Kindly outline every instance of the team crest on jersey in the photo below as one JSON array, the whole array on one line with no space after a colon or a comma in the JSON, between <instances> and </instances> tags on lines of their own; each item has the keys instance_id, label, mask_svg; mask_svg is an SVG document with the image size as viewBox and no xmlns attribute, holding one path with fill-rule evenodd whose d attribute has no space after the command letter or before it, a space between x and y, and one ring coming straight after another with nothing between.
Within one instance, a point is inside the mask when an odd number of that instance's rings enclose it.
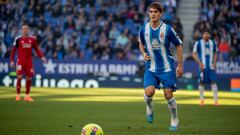
<instances>
[{"instance_id":1,"label":"team crest on jersey","mask_svg":"<svg viewBox=\"0 0 240 135\"><path fill-rule=\"evenodd\" d=\"M157 39L155 38L153 38L151 42L152 46L153 51L154 50L158 50L161 49L161 45Z\"/></svg>"}]
</instances>

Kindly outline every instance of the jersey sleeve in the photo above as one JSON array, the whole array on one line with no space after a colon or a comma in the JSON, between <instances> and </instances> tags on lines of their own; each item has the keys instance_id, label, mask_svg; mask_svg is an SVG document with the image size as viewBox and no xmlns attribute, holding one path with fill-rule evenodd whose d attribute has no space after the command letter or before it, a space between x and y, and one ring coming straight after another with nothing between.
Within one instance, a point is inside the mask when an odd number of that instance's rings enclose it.
<instances>
[{"instance_id":1,"label":"jersey sleeve","mask_svg":"<svg viewBox=\"0 0 240 135\"><path fill-rule=\"evenodd\" d=\"M13 43L13 45L10 55L10 61L14 61L15 54L17 49L19 46L19 37L16 37Z\"/></svg>"},{"instance_id":2,"label":"jersey sleeve","mask_svg":"<svg viewBox=\"0 0 240 135\"><path fill-rule=\"evenodd\" d=\"M197 45L198 47L198 41L196 41L193 48L193 52L197 52L197 47L198 49Z\"/></svg>"},{"instance_id":3,"label":"jersey sleeve","mask_svg":"<svg viewBox=\"0 0 240 135\"><path fill-rule=\"evenodd\" d=\"M14 40L13 45L14 47L18 47L19 45L19 37L16 37Z\"/></svg>"},{"instance_id":4,"label":"jersey sleeve","mask_svg":"<svg viewBox=\"0 0 240 135\"><path fill-rule=\"evenodd\" d=\"M182 41L181 40L177 34L172 27L168 26L168 37L172 43L176 46L178 45L182 45Z\"/></svg>"}]
</instances>

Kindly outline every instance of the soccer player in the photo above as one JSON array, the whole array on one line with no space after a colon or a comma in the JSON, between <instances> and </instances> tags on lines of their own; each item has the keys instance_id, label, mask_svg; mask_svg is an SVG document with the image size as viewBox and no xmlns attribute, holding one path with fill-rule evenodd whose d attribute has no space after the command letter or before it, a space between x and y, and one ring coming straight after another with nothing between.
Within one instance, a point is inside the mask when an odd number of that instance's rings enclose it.
<instances>
[{"instance_id":1,"label":"soccer player","mask_svg":"<svg viewBox=\"0 0 240 135\"><path fill-rule=\"evenodd\" d=\"M16 101L20 101L21 100L20 96L21 86L21 82L23 75L24 73L26 77L26 95L24 99L26 101L31 102L35 101L29 95L31 87L31 79L34 74L34 71L32 61L32 49L36 49L35 50L43 62L46 62L46 59L43 54L40 50L37 43L36 38L30 35L29 32L29 28L27 24L23 24L21 28L22 32L20 36L16 37L14 41L13 46L11 53L10 60L10 67L14 67L14 59L16 51L17 49L18 55L16 64L17 82L16 86L17 84L16 90L17 94L16 97Z\"/></svg>"},{"instance_id":2,"label":"soccer player","mask_svg":"<svg viewBox=\"0 0 240 135\"><path fill-rule=\"evenodd\" d=\"M214 103L215 105L219 105L218 100L218 88L216 82L216 73L215 73L217 58L217 52L218 50L216 45L214 41L210 39L210 33L208 30L204 30L203 34L203 38L197 41L196 42L193 49L193 53L192 55L194 59L198 64L200 69L198 82L199 84L198 88L200 93L200 104L201 106L204 105L204 84L208 84L211 83L211 88L213 92L214 98Z\"/></svg>"},{"instance_id":3,"label":"soccer player","mask_svg":"<svg viewBox=\"0 0 240 135\"><path fill-rule=\"evenodd\" d=\"M150 21L146 23L140 28L139 33L139 48L143 57L145 61L144 86L145 91L144 94L144 100L146 104L146 117L148 122L151 123L153 122L153 96L155 92L155 88L160 89L160 83L162 83L165 98L167 101L171 116L170 125L169 131L176 131L178 127L179 121L177 111L177 106L175 98L173 96L173 92L176 91L176 77L182 77L183 73L183 53L182 42L177 35L172 27L166 24L160 20L163 14L163 9L162 5L158 2L154 2L149 5L148 10ZM178 59L178 64L175 73L174 64L174 59L170 51L170 42L175 45Z\"/></svg>"}]
</instances>

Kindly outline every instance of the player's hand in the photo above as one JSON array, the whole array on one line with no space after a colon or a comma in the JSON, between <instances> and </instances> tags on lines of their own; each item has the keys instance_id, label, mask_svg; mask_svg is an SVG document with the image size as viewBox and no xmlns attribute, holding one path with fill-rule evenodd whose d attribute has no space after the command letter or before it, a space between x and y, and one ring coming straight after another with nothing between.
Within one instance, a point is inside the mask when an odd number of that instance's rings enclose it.
<instances>
[{"instance_id":1,"label":"player's hand","mask_svg":"<svg viewBox=\"0 0 240 135\"><path fill-rule=\"evenodd\" d=\"M204 69L204 65L205 64L201 63L198 65L200 66L200 70L203 71Z\"/></svg>"},{"instance_id":2,"label":"player's hand","mask_svg":"<svg viewBox=\"0 0 240 135\"><path fill-rule=\"evenodd\" d=\"M43 63L47 63L47 59L45 57L41 57L43 58L41 59Z\"/></svg>"},{"instance_id":3,"label":"player's hand","mask_svg":"<svg viewBox=\"0 0 240 135\"><path fill-rule=\"evenodd\" d=\"M183 66L179 65L178 65L176 69L176 74L177 78L181 78L183 75Z\"/></svg>"},{"instance_id":4,"label":"player's hand","mask_svg":"<svg viewBox=\"0 0 240 135\"><path fill-rule=\"evenodd\" d=\"M11 61L10 63L10 67L13 68L14 66L14 61Z\"/></svg>"},{"instance_id":5,"label":"player's hand","mask_svg":"<svg viewBox=\"0 0 240 135\"><path fill-rule=\"evenodd\" d=\"M216 69L216 63L213 63L213 68Z\"/></svg>"},{"instance_id":6,"label":"player's hand","mask_svg":"<svg viewBox=\"0 0 240 135\"><path fill-rule=\"evenodd\" d=\"M143 56L145 61L147 61L151 60L151 57L146 53L145 52Z\"/></svg>"}]
</instances>

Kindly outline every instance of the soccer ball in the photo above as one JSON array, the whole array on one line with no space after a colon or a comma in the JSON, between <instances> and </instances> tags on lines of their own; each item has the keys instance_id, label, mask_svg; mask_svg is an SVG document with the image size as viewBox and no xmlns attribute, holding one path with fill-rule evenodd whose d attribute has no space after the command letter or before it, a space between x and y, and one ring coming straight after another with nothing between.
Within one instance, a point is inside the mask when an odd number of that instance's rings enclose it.
<instances>
[{"instance_id":1,"label":"soccer ball","mask_svg":"<svg viewBox=\"0 0 240 135\"><path fill-rule=\"evenodd\" d=\"M88 124L83 127L81 133L81 135L104 135L102 128L98 125L96 124L90 123L92 124Z\"/></svg>"}]
</instances>

